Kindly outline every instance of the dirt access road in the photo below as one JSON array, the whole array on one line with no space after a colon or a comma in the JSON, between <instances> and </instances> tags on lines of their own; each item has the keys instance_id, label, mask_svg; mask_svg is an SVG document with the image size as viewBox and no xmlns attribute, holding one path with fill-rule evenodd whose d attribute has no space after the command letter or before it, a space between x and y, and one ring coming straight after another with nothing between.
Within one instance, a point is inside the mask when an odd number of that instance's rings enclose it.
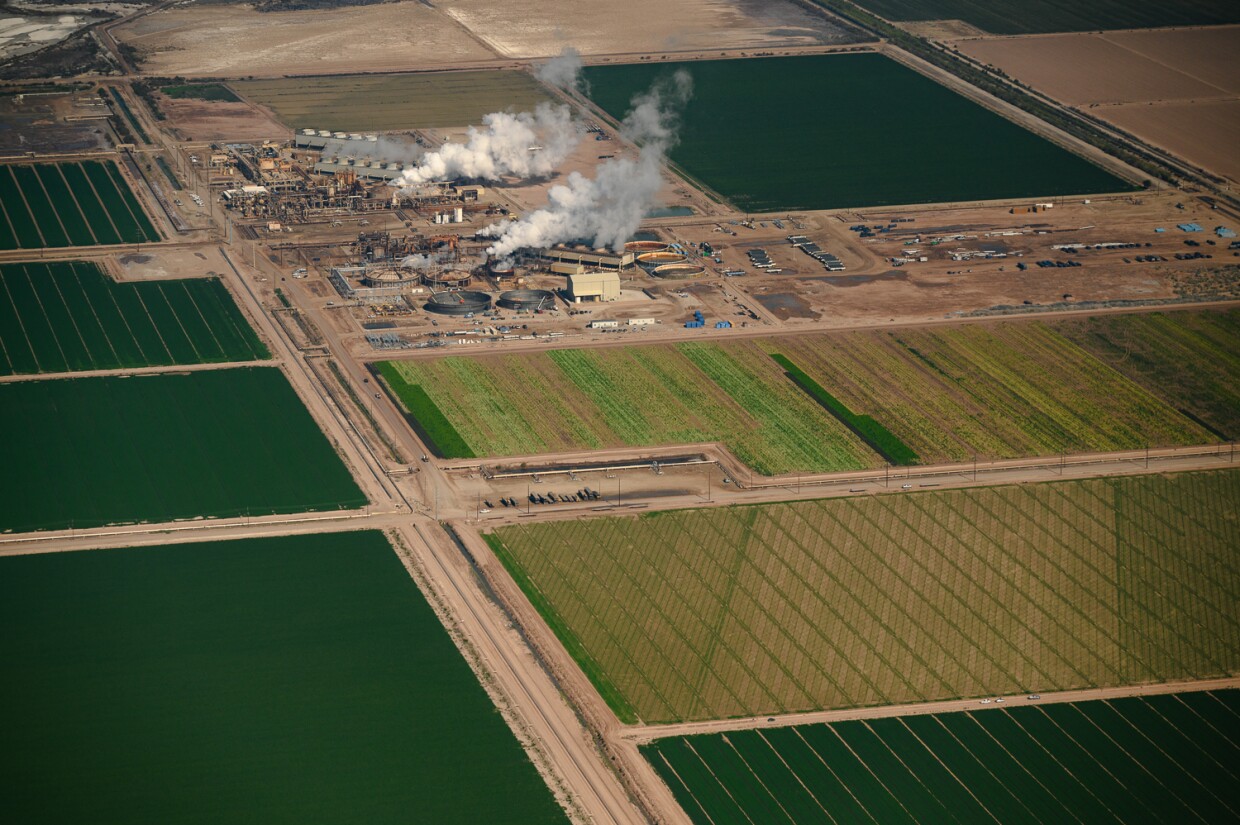
<instances>
[{"instance_id":1,"label":"dirt access road","mask_svg":"<svg viewBox=\"0 0 1240 825\"><path fill-rule=\"evenodd\" d=\"M757 717L655 726L634 726L625 728L621 736L638 744L661 738L752 729L828 723L847 721L936 714L955 712L979 712L1017 706L1092 701L1187 692L1216 691L1240 687L1240 676L1208 680L1137 685L1109 688L1093 688L1042 694L1035 700L1024 694L984 699L968 699L780 715L771 717Z\"/></svg>"}]
</instances>

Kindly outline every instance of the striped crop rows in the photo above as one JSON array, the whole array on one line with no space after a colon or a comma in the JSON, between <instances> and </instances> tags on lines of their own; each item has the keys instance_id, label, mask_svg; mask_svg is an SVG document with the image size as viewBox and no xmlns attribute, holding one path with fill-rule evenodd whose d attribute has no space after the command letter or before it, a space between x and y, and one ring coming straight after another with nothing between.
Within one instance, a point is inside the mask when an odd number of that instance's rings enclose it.
<instances>
[{"instance_id":1,"label":"striped crop rows","mask_svg":"<svg viewBox=\"0 0 1240 825\"><path fill-rule=\"evenodd\" d=\"M1240 570L1234 550L1240 543L1240 472L1221 471L828 500L505 527L489 538L502 559L622 718L661 722L911 702L1036 690L1046 691L1230 674L1240 668Z\"/></svg>"},{"instance_id":2,"label":"striped crop rows","mask_svg":"<svg viewBox=\"0 0 1240 825\"><path fill-rule=\"evenodd\" d=\"M883 466L883 457L846 425L862 421L875 447L887 445L890 458L926 464L955 461L1210 443L1239 426L1234 410L1240 402L1240 360L1226 348L1226 336L1237 327L1196 321L1198 313L1177 313L1158 325L1133 322L1129 337L1149 337L1143 346L1186 377L1169 389L1157 374L1115 364L1106 352L1093 355L1074 332L1071 339L1039 321L917 330L856 332L720 342L559 351L517 356L451 357L390 363L406 385L421 387L475 456L497 456L611 447L721 441L754 470L767 475ZM816 386L849 414L841 420L800 387L770 355L794 363L806 386ZM1192 395L1197 413L1185 406L1184 394Z\"/></svg>"},{"instance_id":3,"label":"striped crop rows","mask_svg":"<svg viewBox=\"0 0 1240 825\"><path fill-rule=\"evenodd\" d=\"M668 738L641 748L695 823L719 825L845 823L1037 823L1234 822L1240 819L1240 690L1058 704L1011 706L978 712L962 712Z\"/></svg>"},{"instance_id":4,"label":"striped crop rows","mask_svg":"<svg viewBox=\"0 0 1240 825\"><path fill-rule=\"evenodd\" d=\"M47 164L0 165L0 249L30 249L159 241L160 237L113 162L83 161Z\"/></svg>"},{"instance_id":5,"label":"striped crop rows","mask_svg":"<svg viewBox=\"0 0 1240 825\"><path fill-rule=\"evenodd\" d=\"M217 278L116 284L93 263L75 262L0 264L0 374L25 374L212 362L245 361L269 357L266 349Z\"/></svg>"}]
</instances>

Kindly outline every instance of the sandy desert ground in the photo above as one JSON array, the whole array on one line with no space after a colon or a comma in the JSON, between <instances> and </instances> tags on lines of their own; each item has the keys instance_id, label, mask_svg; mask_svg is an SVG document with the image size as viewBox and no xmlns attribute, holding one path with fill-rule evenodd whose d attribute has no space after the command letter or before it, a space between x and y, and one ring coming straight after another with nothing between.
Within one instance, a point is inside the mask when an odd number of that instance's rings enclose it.
<instances>
[{"instance_id":1,"label":"sandy desert ground","mask_svg":"<svg viewBox=\"0 0 1240 825\"><path fill-rule=\"evenodd\" d=\"M197 141L208 140L237 140L284 139L289 136L290 130L248 103L241 102L208 101L189 99L173 99L161 96L159 104L170 125L187 140Z\"/></svg>"},{"instance_id":2,"label":"sandy desert ground","mask_svg":"<svg viewBox=\"0 0 1240 825\"><path fill-rule=\"evenodd\" d=\"M146 55L141 66L146 73L174 76L231 76L326 73L409 69L492 60L495 56L448 17L420 2L400 2L372 6L325 10L260 13L243 4L178 7L153 13L114 30L115 37Z\"/></svg>"},{"instance_id":3,"label":"sandy desert ground","mask_svg":"<svg viewBox=\"0 0 1240 825\"><path fill-rule=\"evenodd\" d=\"M1147 141L1170 151L1198 166L1240 183L1240 158L1235 149L1240 129L1240 97L1227 100L1136 104L1099 108L1094 113Z\"/></svg>"},{"instance_id":4,"label":"sandy desert ground","mask_svg":"<svg viewBox=\"0 0 1240 825\"><path fill-rule=\"evenodd\" d=\"M1009 75L1067 103L1077 105L1226 96L1240 93L1240 26L1220 28L994 38L962 41L952 44L965 54L1001 69Z\"/></svg>"},{"instance_id":5,"label":"sandy desert ground","mask_svg":"<svg viewBox=\"0 0 1240 825\"><path fill-rule=\"evenodd\" d=\"M462 24L501 55L512 59L557 55L565 45L572 45L585 55L751 48L756 49L840 43L850 39L839 27L787 0L681 0L672 4L663 0L627 0L621 3L598 0L513 0L499 4L486 0L442 0L435 5Z\"/></svg>"},{"instance_id":6,"label":"sandy desert ground","mask_svg":"<svg viewBox=\"0 0 1240 825\"><path fill-rule=\"evenodd\" d=\"M1198 166L1235 180L1240 180L1240 164L1233 149L1240 126L1240 26L975 39L954 42L952 46L1065 103L1083 109Z\"/></svg>"}]
</instances>

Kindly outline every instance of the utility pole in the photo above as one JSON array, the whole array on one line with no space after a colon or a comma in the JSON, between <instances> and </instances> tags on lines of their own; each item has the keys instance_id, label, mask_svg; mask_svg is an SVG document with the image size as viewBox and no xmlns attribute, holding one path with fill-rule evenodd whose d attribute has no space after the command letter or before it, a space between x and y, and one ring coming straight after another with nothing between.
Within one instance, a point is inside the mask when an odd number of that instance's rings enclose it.
<instances>
[{"instance_id":1,"label":"utility pole","mask_svg":"<svg viewBox=\"0 0 1240 825\"><path fill-rule=\"evenodd\" d=\"M977 478L977 454L974 454L973 459L973 481L976 482Z\"/></svg>"},{"instance_id":2,"label":"utility pole","mask_svg":"<svg viewBox=\"0 0 1240 825\"><path fill-rule=\"evenodd\" d=\"M527 515L531 514L530 513L530 508L532 499L530 493L530 485L527 479Z\"/></svg>"},{"instance_id":3,"label":"utility pole","mask_svg":"<svg viewBox=\"0 0 1240 825\"><path fill-rule=\"evenodd\" d=\"M885 463L884 469L885 471L884 486L889 488L889 479L890 463Z\"/></svg>"}]
</instances>

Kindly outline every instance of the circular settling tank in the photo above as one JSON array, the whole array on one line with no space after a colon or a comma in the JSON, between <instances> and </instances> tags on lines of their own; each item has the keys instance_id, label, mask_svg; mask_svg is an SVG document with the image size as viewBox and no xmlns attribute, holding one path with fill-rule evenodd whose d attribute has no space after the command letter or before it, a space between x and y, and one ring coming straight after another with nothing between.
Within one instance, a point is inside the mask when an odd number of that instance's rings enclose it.
<instances>
[{"instance_id":1,"label":"circular settling tank","mask_svg":"<svg viewBox=\"0 0 1240 825\"><path fill-rule=\"evenodd\" d=\"M554 306L555 300L552 292L539 289L523 289L507 291L500 295L497 302L499 306L509 309L531 311L541 309L548 309Z\"/></svg>"},{"instance_id":2,"label":"circular settling tank","mask_svg":"<svg viewBox=\"0 0 1240 825\"><path fill-rule=\"evenodd\" d=\"M625 244L625 251L628 252L642 253L664 251L669 248L669 244L659 241L631 241Z\"/></svg>"},{"instance_id":3,"label":"circular settling tank","mask_svg":"<svg viewBox=\"0 0 1240 825\"><path fill-rule=\"evenodd\" d=\"M417 283L419 274L410 270L402 270L390 268L368 269L360 280L365 287L383 287L398 286L405 283Z\"/></svg>"},{"instance_id":4,"label":"circular settling tank","mask_svg":"<svg viewBox=\"0 0 1240 825\"><path fill-rule=\"evenodd\" d=\"M659 278L675 280L693 278L705 274L705 267L697 264L685 263L672 263L658 266L652 271L652 275Z\"/></svg>"},{"instance_id":5,"label":"circular settling tank","mask_svg":"<svg viewBox=\"0 0 1240 825\"><path fill-rule=\"evenodd\" d=\"M677 252L669 251L645 252L637 256L637 262L642 266L646 268L651 268L663 265L670 264L684 263L686 260L686 256Z\"/></svg>"},{"instance_id":6,"label":"circular settling tank","mask_svg":"<svg viewBox=\"0 0 1240 825\"><path fill-rule=\"evenodd\" d=\"M434 293L430 299L425 305L425 310L444 315L463 316L473 313L485 312L491 308L491 297L485 293L464 290Z\"/></svg>"},{"instance_id":7,"label":"circular settling tank","mask_svg":"<svg viewBox=\"0 0 1240 825\"><path fill-rule=\"evenodd\" d=\"M429 287L444 289L452 287L462 287L468 284L472 277L470 272L463 270L443 270L429 269L422 274L422 282Z\"/></svg>"}]
</instances>

